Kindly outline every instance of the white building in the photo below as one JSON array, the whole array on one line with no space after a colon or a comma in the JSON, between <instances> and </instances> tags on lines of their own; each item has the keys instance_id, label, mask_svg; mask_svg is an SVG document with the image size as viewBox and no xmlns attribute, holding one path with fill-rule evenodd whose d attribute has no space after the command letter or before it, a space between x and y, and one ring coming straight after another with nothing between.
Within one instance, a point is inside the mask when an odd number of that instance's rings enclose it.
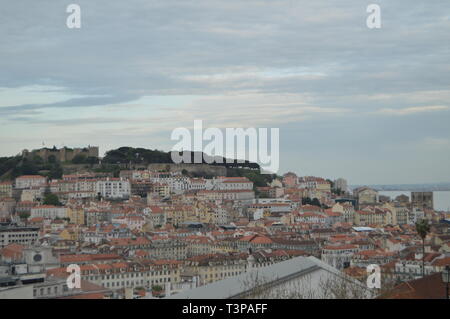
<instances>
[{"instance_id":1,"label":"white building","mask_svg":"<svg viewBox=\"0 0 450 319\"><path fill-rule=\"evenodd\" d=\"M214 208L215 220L216 224L227 224L230 220L228 210L224 207L216 207Z\"/></svg>"},{"instance_id":2,"label":"white building","mask_svg":"<svg viewBox=\"0 0 450 319\"><path fill-rule=\"evenodd\" d=\"M65 207L59 207L51 205L40 205L42 206L37 206L31 209L31 214L30 218L32 218L41 217L46 219L67 218L67 208Z\"/></svg>"},{"instance_id":3,"label":"white building","mask_svg":"<svg viewBox=\"0 0 450 319\"><path fill-rule=\"evenodd\" d=\"M191 182L189 178L189 177L181 175L163 174L165 175L157 175L150 177L150 181L156 184L163 184L168 185L171 191L171 192L178 193L182 193L185 191L190 189L190 186Z\"/></svg>"},{"instance_id":4,"label":"white building","mask_svg":"<svg viewBox=\"0 0 450 319\"><path fill-rule=\"evenodd\" d=\"M308 176L303 176L305 177L300 177L298 180L298 188L313 189L328 189L330 185L328 181L320 177Z\"/></svg>"},{"instance_id":5,"label":"white building","mask_svg":"<svg viewBox=\"0 0 450 319\"><path fill-rule=\"evenodd\" d=\"M247 203L251 203L255 196L253 191L249 190L206 190L197 192L198 197L207 200L228 200L241 201Z\"/></svg>"},{"instance_id":6,"label":"white building","mask_svg":"<svg viewBox=\"0 0 450 319\"><path fill-rule=\"evenodd\" d=\"M212 180L213 185L213 189L218 190L252 190L253 188L253 182L252 182L245 177L219 177L217 178Z\"/></svg>"},{"instance_id":7,"label":"white building","mask_svg":"<svg viewBox=\"0 0 450 319\"><path fill-rule=\"evenodd\" d=\"M205 179L201 178L191 178L190 180L189 189L192 190L206 190L207 188L207 182Z\"/></svg>"},{"instance_id":8,"label":"white building","mask_svg":"<svg viewBox=\"0 0 450 319\"><path fill-rule=\"evenodd\" d=\"M21 193L20 201L24 202L28 201L32 202L38 200L36 199L42 198L45 190L39 187L35 187L33 188L23 189Z\"/></svg>"},{"instance_id":9,"label":"white building","mask_svg":"<svg viewBox=\"0 0 450 319\"><path fill-rule=\"evenodd\" d=\"M357 245L346 244L338 245L332 246L330 245L323 247L321 259L328 264L338 269L343 269L347 264L349 267L353 255L359 251Z\"/></svg>"},{"instance_id":10,"label":"white building","mask_svg":"<svg viewBox=\"0 0 450 319\"><path fill-rule=\"evenodd\" d=\"M131 194L131 189L130 182L127 180L116 178L109 178L105 180L100 180L96 182L96 192L100 194L103 198L115 198L120 199L129 198Z\"/></svg>"},{"instance_id":11,"label":"white building","mask_svg":"<svg viewBox=\"0 0 450 319\"><path fill-rule=\"evenodd\" d=\"M96 182L95 180L91 180L85 179L84 180L80 179L81 180L77 180L75 184L75 191L80 192L95 192L96 188Z\"/></svg>"},{"instance_id":12,"label":"white building","mask_svg":"<svg viewBox=\"0 0 450 319\"><path fill-rule=\"evenodd\" d=\"M71 192L67 193L67 198L70 199L94 199L97 195L95 191L73 191L75 192Z\"/></svg>"},{"instance_id":13,"label":"white building","mask_svg":"<svg viewBox=\"0 0 450 319\"><path fill-rule=\"evenodd\" d=\"M334 185L334 189L337 190L339 189L340 190L344 192L346 192L348 191L348 187L347 180L346 180L342 178L339 178L335 180Z\"/></svg>"},{"instance_id":14,"label":"white building","mask_svg":"<svg viewBox=\"0 0 450 319\"><path fill-rule=\"evenodd\" d=\"M413 210L409 212L408 219L408 223L412 225L413 225L420 220L424 219L425 217L425 212L417 208L413 208Z\"/></svg>"},{"instance_id":15,"label":"white building","mask_svg":"<svg viewBox=\"0 0 450 319\"><path fill-rule=\"evenodd\" d=\"M18 177L17 177L15 181L15 187L18 189L25 189L35 187L44 186L46 183L46 177L45 177L38 175L26 175Z\"/></svg>"},{"instance_id":16,"label":"white building","mask_svg":"<svg viewBox=\"0 0 450 319\"><path fill-rule=\"evenodd\" d=\"M301 212L296 214L295 213L294 221L298 223L306 223L321 224L325 224L327 220L327 218L325 215L313 212Z\"/></svg>"},{"instance_id":17,"label":"white building","mask_svg":"<svg viewBox=\"0 0 450 319\"><path fill-rule=\"evenodd\" d=\"M39 234L39 227L20 227L12 225L6 226L0 226L0 248L4 247L10 244L15 243L26 246L33 244L38 238Z\"/></svg>"}]
</instances>

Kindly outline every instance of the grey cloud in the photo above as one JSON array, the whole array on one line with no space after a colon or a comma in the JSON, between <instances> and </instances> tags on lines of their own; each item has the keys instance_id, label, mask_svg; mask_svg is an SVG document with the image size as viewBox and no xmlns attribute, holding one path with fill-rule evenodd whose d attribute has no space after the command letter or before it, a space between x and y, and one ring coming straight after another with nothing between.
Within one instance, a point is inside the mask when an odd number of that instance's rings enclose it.
<instances>
[{"instance_id":1,"label":"grey cloud","mask_svg":"<svg viewBox=\"0 0 450 319\"><path fill-rule=\"evenodd\" d=\"M283 115L292 119L293 123L283 122L275 107L264 109L265 113L254 114L253 119L277 125L282 122L288 133L281 143L297 150L295 155L285 157L285 169L297 170L295 158L300 158L307 147L315 156L334 157L338 167L356 183L364 183L379 176L368 171L364 177L354 173L345 158L368 160L366 155L375 151L381 165L390 165L386 158L384 145L422 139L427 129L432 138L444 138L450 135L448 126L449 112L444 110L400 116L381 117L374 113L388 108L394 113L411 107L413 111L428 106L448 106L450 91L449 0L438 0L423 2L378 0L382 10L382 29L370 31L365 25L367 3L356 0L345 1L253 0L160 0L100 1L76 0L82 9L82 29L70 30L65 27L65 7L68 3L49 0L33 1L15 0L2 4L2 17L0 23L0 86L13 88L36 84L60 87L64 93L80 97L57 103L0 106L0 117L17 125L31 118L45 125L38 115L46 108L66 108L70 121L77 107L105 106L133 101L145 96L158 95L190 95L224 97L232 95L260 94L308 96L307 106L323 109L349 110L342 116L308 115L307 121L298 107L294 107ZM230 123L234 118L251 124L253 109L246 103L240 109L224 98L210 105L203 103L177 109L180 113L165 113L164 116L174 115L170 124L201 116L215 119L217 123ZM93 115L85 124L114 122L105 109L105 119ZM304 170L320 171L319 161L304 162ZM435 166L429 176L440 176L439 166ZM390 156L401 158L401 154L390 151ZM397 179L407 178L407 173L399 173ZM444 147L440 156L450 155ZM304 76L305 71L319 76ZM139 113L132 113L129 118L139 117ZM421 157L409 150L409 156ZM141 123L130 123L125 129ZM346 143L353 138L352 148Z\"/></svg>"},{"instance_id":2,"label":"grey cloud","mask_svg":"<svg viewBox=\"0 0 450 319\"><path fill-rule=\"evenodd\" d=\"M36 111L41 109L48 108L86 107L127 102L134 100L138 97L129 95L127 96L119 96L97 97L90 97L74 98L64 101L52 103L44 104L30 104L10 106L0 107L0 114L5 115L10 115L14 114L27 113L29 114L34 111L34 114L37 114Z\"/></svg>"}]
</instances>

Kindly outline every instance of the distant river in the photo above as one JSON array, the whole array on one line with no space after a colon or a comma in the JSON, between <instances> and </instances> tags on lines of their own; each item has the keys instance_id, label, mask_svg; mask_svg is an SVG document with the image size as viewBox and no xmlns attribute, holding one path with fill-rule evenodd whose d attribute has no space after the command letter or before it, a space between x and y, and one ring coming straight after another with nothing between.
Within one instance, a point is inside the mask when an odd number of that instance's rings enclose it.
<instances>
[{"instance_id":1,"label":"distant river","mask_svg":"<svg viewBox=\"0 0 450 319\"><path fill-rule=\"evenodd\" d=\"M440 211L450 211L450 191L433 191L433 193L434 209ZM379 194L391 197L391 199L395 199L395 197L400 196L398 195L404 194L408 196L411 201L411 192L409 191L380 191Z\"/></svg>"}]
</instances>

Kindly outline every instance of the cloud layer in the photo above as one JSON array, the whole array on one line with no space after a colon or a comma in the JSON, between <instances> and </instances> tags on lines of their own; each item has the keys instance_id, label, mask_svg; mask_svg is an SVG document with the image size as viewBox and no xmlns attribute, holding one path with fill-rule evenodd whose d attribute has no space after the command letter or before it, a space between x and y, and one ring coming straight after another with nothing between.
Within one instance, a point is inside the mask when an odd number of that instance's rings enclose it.
<instances>
[{"instance_id":1,"label":"cloud layer","mask_svg":"<svg viewBox=\"0 0 450 319\"><path fill-rule=\"evenodd\" d=\"M420 3L380 0L383 28L373 31L366 27L366 4L356 0L347 1L253 0L187 0L73 1L81 6L82 29L70 31L65 24L67 3L48 0L33 2L20 0L3 3L0 24L0 156L16 153L25 148L36 148L42 145L70 145L99 144L104 149L126 145L171 149L170 132L175 127L192 126L194 119L202 119L205 125L219 127L281 127L281 171L293 170L299 173L348 178L353 183L396 183L444 181L442 176L450 176L450 151L448 143L431 143L449 140L450 62L450 3L445 0Z\"/></svg>"}]
</instances>

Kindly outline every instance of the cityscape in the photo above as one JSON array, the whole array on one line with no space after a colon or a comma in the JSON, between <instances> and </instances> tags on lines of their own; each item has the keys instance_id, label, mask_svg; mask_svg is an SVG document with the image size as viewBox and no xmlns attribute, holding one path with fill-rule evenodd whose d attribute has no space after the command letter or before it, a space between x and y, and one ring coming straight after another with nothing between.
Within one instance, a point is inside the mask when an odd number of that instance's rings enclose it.
<instances>
[{"instance_id":1,"label":"cityscape","mask_svg":"<svg viewBox=\"0 0 450 319\"><path fill-rule=\"evenodd\" d=\"M382 195L375 189L363 186L350 190L345 178L332 180L322 177L298 176L294 173L262 175L254 165L235 163L231 166L165 163L164 152L126 147L106 152L106 156L99 158L99 147L88 146L83 148L43 148L30 151L2 160L0 191L0 298L139 299L174 298L198 299L209 298L340 298L445 298L446 288L440 276L450 266L450 212L434 210L433 192L412 192L411 197L400 195L394 198ZM369 280L373 273L368 267L376 268L379 282Z\"/></svg>"},{"instance_id":2,"label":"cityscape","mask_svg":"<svg viewBox=\"0 0 450 319\"><path fill-rule=\"evenodd\" d=\"M337 304L354 313L353 305L369 301L378 305L365 307L364 314L391 300L450 300L450 1L326 0L101 0L39 1L19 0L0 3L0 302L5 302L1 315L17 300L56 304L55 300L93 300L137 312L137 308L121 306L119 300L152 310L160 310L164 316L180 318L233 317L241 315L276 316L291 309L293 314L304 315L303 306L317 302L314 311L325 309L338 313ZM97 307L103 317L105 308L115 313L113 306ZM72 305L54 314L64 317ZM398 309L415 311L416 305Z\"/></svg>"}]
</instances>

